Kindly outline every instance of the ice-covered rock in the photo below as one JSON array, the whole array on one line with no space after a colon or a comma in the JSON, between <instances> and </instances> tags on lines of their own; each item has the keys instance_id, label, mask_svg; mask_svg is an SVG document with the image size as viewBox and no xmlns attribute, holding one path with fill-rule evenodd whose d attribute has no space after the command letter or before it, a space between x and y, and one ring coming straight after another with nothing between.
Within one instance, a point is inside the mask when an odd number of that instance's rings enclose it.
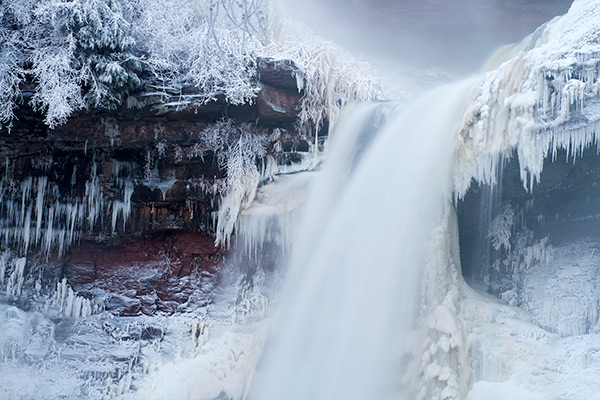
<instances>
[{"instance_id":1,"label":"ice-covered rock","mask_svg":"<svg viewBox=\"0 0 600 400\"><path fill-rule=\"evenodd\" d=\"M567 14L556 18L541 27L534 33L508 51L503 51L492 64L496 68L486 72L473 97L455 145L455 191L458 197L462 197L470 185L472 177L481 182L496 184L496 170L500 160L510 156L513 151L517 152L523 185L530 190L539 181L545 157L555 158L559 149L566 149L569 156L579 156L585 147L597 144L596 133L600 117L596 111L600 86L600 44L598 40L600 5L597 1L575 1Z\"/></svg>"}]
</instances>

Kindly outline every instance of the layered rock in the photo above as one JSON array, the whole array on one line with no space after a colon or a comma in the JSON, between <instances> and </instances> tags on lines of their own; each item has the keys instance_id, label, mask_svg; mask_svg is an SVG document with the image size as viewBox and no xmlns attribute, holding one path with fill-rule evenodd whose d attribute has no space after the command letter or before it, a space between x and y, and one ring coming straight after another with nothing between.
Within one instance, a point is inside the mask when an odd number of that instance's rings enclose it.
<instances>
[{"instance_id":1,"label":"layered rock","mask_svg":"<svg viewBox=\"0 0 600 400\"><path fill-rule=\"evenodd\" d=\"M205 103L194 86L183 86L176 92L147 85L142 90L131 95L123 106L114 112L94 110L75 114L63 125L51 130L44 124L42 116L27 106L18 109L10 131L4 129L0 134L1 176L0 233L3 248L12 250L13 256L28 257L27 268L30 273L48 261L62 272L53 274L54 278L64 276L75 291L89 298L103 294L106 308L120 314L172 312L199 292L203 277L214 277L225 250L214 245L216 211L229 190L232 159L242 139L255 141L255 153L248 155L263 181L277 171L277 166L300 162L314 144L297 130L295 125L302 93L296 84L303 74L290 60L259 59L258 79L261 90L252 104L229 105L224 98ZM32 92L26 85L22 90L25 101Z\"/></svg>"}]
</instances>

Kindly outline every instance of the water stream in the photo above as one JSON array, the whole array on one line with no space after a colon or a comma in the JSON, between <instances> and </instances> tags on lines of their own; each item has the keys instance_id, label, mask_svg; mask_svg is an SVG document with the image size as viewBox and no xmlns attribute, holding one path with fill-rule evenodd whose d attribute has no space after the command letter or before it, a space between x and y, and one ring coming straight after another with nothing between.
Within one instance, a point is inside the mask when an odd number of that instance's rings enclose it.
<instances>
[{"instance_id":1,"label":"water stream","mask_svg":"<svg viewBox=\"0 0 600 400\"><path fill-rule=\"evenodd\" d=\"M384 398L395 390L401 368L400 355L394 349L402 347L403 333L415 328L421 278L426 258L426 248L433 226L439 222L450 193L452 144L473 85L472 80L436 89L407 106L398 108L393 104L366 104L349 107L337 126L323 170L314 185L306 209L302 230L293 250L286 284L283 288L279 320L259 373L258 384L253 398L263 400L288 399L337 399L356 400Z\"/></svg>"}]
</instances>

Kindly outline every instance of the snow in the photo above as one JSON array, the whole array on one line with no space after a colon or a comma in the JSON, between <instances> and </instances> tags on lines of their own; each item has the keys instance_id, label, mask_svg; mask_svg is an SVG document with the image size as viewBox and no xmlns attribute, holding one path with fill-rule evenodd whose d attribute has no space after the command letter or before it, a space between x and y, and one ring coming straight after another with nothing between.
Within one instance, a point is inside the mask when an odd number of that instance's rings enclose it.
<instances>
[{"instance_id":1,"label":"snow","mask_svg":"<svg viewBox=\"0 0 600 400\"><path fill-rule=\"evenodd\" d=\"M249 280L234 265L228 268L229 277L221 276L220 295L209 294L214 297L210 305L196 306L188 304L184 312L169 316L164 315L129 317L119 317L103 310L100 302L92 301L74 292L64 278L51 288L40 288L39 294L27 298L27 311L20 307L26 303L18 302L16 306L0 303L0 391L10 400L38 398L41 392L48 399L64 398L69 399L85 398L96 399L119 398L129 399L144 398L214 398L224 391L235 398L242 398L250 383L266 337L268 301L264 291L269 286L259 274ZM12 264L23 265L25 259L11 259L7 256L1 258ZM249 282L252 289L243 289L243 282ZM177 379L182 384L172 385Z\"/></svg>"},{"instance_id":2,"label":"snow","mask_svg":"<svg viewBox=\"0 0 600 400\"><path fill-rule=\"evenodd\" d=\"M291 21L279 11L277 1L222 1L212 0L190 1L166 0L63 2L44 0L23 2L13 0L0 4L0 36L6 37L0 56L0 90L0 123L10 126L21 80L29 73L37 83L31 104L45 114L45 122L51 129L63 124L73 112L85 108L113 109L130 97L129 92L139 86L142 67L151 76L146 82L157 89L162 98L168 90L180 91L188 84L199 89L200 94L161 105L167 107L206 103L224 97L230 105L252 103L260 89L256 77L257 57L292 60L302 70L296 76L299 91L303 90L298 125L306 136L314 136L313 151L318 152L318 133L327 120L333 126L345 102L356 100L365 101L383 97L383 90L370 65L358 61L338 47L306 32L306 28ZM217 222L217 244L228 246L238 212L251 202L259 182L256 168L247 156L239 157L239 152L225 151L226 160L220 160L228 175L225 192L221 198ZM109 205L93 202L100 199L97 186L92 178L87 189L89 228L95 225L98 212ZM127 221L129 205L126 198L113 206L112 225L114 231L119 217ZM46 244L47 249L58 243L61 249L65 248L62 237L68 235L64 231L49 229ZM164 196L172 179L162 180L151 179L152 169L150 164L147 172L148 184L161 190ZM41 211L37 210L38 226L35 243L39 243ZM115 131L107 127L107 133L113 142ZM6 31L5 26L15 27Z\"/></svg>"},{"instance_id":3,"label":"snow","mask_svg":"<svg viewBox=\"0 0 600 400\"><path fill-rule=\"evenodd\" d=\"M125 399L155 399L159 400L168 399L188 400L201 399L215 399L221 397L236 399L242 399L246 397L254 370L260 357L266 335L264 323L246 326L219 326L211 328L209 341L205 344L200 346L194 357L178 360L161 365L159 369L150 373L139 384L141 388L133 394L124 396Z\"/></svg>"},{"instance_id":4,"label":"snow","mask_svg":"<svg viewBox=\"0 0 600 400\"><path fill-rule=\"evenodd\" d=\"M519 304L531 313L534 322L540 326L564 336L571 336L584 335L595 331L598 320L600 289L599 277L596 272L600 257L595 254L600 243L590 238L580 238L574 242L553 248L551 259L544 262L537 262L530 266L520 279L523 283L522 287L518 292Z\"/></svg>"}]
</instances>

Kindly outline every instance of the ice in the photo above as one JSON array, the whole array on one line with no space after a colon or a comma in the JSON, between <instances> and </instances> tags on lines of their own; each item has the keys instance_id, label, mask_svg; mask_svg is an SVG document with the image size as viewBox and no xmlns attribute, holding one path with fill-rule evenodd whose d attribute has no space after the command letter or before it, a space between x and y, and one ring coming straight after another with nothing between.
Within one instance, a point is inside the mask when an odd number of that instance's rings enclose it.
<instances>
[{"instance_id":1,"label":"ice","mask_svg":"<svg viewBox=\"0 0 600 400\"><path fill-rule=\"evenodd\" d=\"M113 163L115 194L105 194L94 163L82 198L61 199L57 186L46 177L30 177L17 184L21 195L10 193L8 176L2 184L0 234L6 247L14 251L0 255L0 283L18 307L0 304L0 389L11 396L28 398L41 391L51 398L121 398L270 399L366 398L467 399L472 400L501 398L589 400L600 392L598 345L598 242L590 239L556 247L519 229L520 211L505 203L498 218L491 221L490 239L497 250L509 253L503 263L493 267L509 271L512 279L501 300L475 292L461 279L456 218L450 196L462 197L473 181L495 184L501 182L502 162L516 152L524 186L530 191L539 179L545 157L555 159L562 148L573 163L589 145L597 145L600 48L597 41L600 6L598 1L576 1L567 16L551 21L521 43L498 53L481 79L439 89L412 104L351 104L338 114L349 98L371 100L380 93L365 65L349 62L331 45L273 43L265 52L297 60L305 75L296 79L305 92L300 114L302 129L328 121L335 129L327 146L328 155L304 205L310 174L280 175L314 167L320 162L318 140L300 165L278 169L271 160L259 168L256 161L265 155L265 142L248 142L244 135L225 152L227 178L219 188L198 182L220 198L216 243L228 246L234 234L250 265L220 276L214 302L202 310L185 308L174 316L120 318L105 313L99 303L73 290L64 279L46 288L36 285L36 299L21 299L29 265L24 257L35 247L63 254L87 230L125 229L131 214L132 181L127 163ZM291 261L283 296L274 301L266 289L276 273L261 264L273 248L290 255ZM167 195L175 176L160 177L148 151L147 184ZM264 355L269 316L275 317L280 309L281 319ZM318 129L303 133L317 136Z\"/></svg>"},{"instance_id":2,"label":"ice","mask_svg":"<svg viewBox=\"0 0 600 400\"><path fill-rule=\"evenodd\" d=\"M67 283L66 277L56 284L56 291L52 299L51 305L57 307L60 314L66 316L66 317L81 318L87 317L102 310L99 306L95 305L93 308L90 300L84 297L77 295Z\"/></svg>"},{"instance_id":3,"label":"ice","mask_svg":"<svg viewBox=\"0 0 600 400\"><path fill-rule=\"evenodd\" d=\"M94 228L97 219L103 210L103 198L99 180L97 173L97 169L98 167L96 162L94 162L90 179L85 185L85 196L87 207L87 214L88 227L90 230Z\"/></svg>"},{"instance_id":4,"label":"ice","mask_svg":"<svg viewBox=\"0 0 600 400\"><path fill-rule=\"evenodd\" d=\"M131 215L132 205L131 198L134 190L133 167L131 163L114 161L112 173L116 191L116 199L111 199L103 192L98 174L98 163L93 163L89 179L85 183L85 193L81 198L61 193L57 185L49 180L46 176L24 178L20 184L21 191L17 198L11 189L12 179L4 177L0 183L1 196L3 200L0 204L2 215L0 219L0 236L6 248L18 249L22 254L27 254L31 248L40 249L46 256L55 250L60 257L77 241L85 230L105 230L102 219L106 211L112 212L112 233L116 231L118 222L125 231Z\"/></svg>"},{"instance_id":5,"label":"ice","mask_svg":"<svg viewBox=\"0 0 600 400\"><path fill-rule=\"evenodd\" d=\"M7 269L9 265L10 257L10 251L6 250L0 254L0 285L4 285L6 277L5 276Z\"/></svg>"},{"instance_id":6,"label":"ice","mask_svg":"<svg viewBox=\"0 0 600 400\"><path fill-rule=\"evenodd\" d=\"M157 371L153 372L140 384L140 388L136 393L125 396L125 399L154 399L161 400L166 398L197 399L216 399L220 396L233 399L242 399L246 397L256 364L259 360L265 337L265 325L255 326L245 326L215 327L211 332L212 339L199 348L197 357L184 359L162 365ZM175 386L172 382L179 382Z\"/></svg>"},{"instance_id":7,"label":"ice","mask_svg":"<svg viewBox=\"0 0 600 400\"><path fill-rule=\"evenodd\" d=\"M600 12L595 1L576 1L565 16L552 20L526 39L514 51L502 53L505 60L493 62L498 68L487 72L475 94L455 145L455 192L460 198L470 186L471 179L494 184L499 158L509 156L515 149L518 155L524 187L530 190L539 179L545 157L550 156L555 160L558 149L566 149L568 157L574 160L582 154L584 148L597 144L598 121L585 118L587 104L597 96L599 88L598 59L600 45L592 39L597 34L598 28L594 21Z\"/></svg>"},{"instance_id":8,"label":"ice","mask_svg":"<svg viewBox=\"0 0 600 400\"><path fill-rule=\"evenodd\" d=\"M24 273L26 262L26 258L18 258L12 262L12 271L10 275L7 280L6 287L6 295L10 298L17 298L20 296L24 281Z\"/></svg>"},{"instance_id":9,"label":"ice","mask_svg":"<svg viewBox=\"0 0 600 400\"><path fill-rule=\"evenodd\" d=\"M596 255L596 250L600 244L595 240L582 238L570 244L557 247L553 249L553 258L546 263L537 263L529 267L527 274L522 277L523 285L520 295L520 302L521 306L531 312L535 322L547 329L563 336L583 335L593 332L596 328L598 321L600 290L600 277L597 273L597 267L600 262L600 255Z\"/></svg>"},{"instance_id":10,"label":"ice","mask_svg":"<svg viewBox=\"0 0 600 400\"><path fill-rule=\"evenodd\" d=\"M173 170L167 177L163 177L159 175L158 168L158 163L157 161L154 167L146 176L144 180L144 185L153 190L160 189L163 199L165 201L167 193L173 186L177 181Z\"/></svg>"},{"instance_id":11,"label":"ice","mask_svg":"<svg viewBox=\"0 0 600 400\"><path fill-rule=\"evenodd\" d=\"M112 214L112 230L114 234L117 226L117 221L120 215L121 216L122 224L122 229L125 230L128 222L131 215L132 205L131 198L133 194L134 187L132 182L126 182L123 195L124 197L123 201L117 200L113 201L112 206L113 209Z\"/></svg>"},{"instance_id":12,"label":"ice","mask_svg":"<svg viewBox=\"0 0 600 400\"><path fill-rule=\"evenodd\" d=\"M289 253L295 236L295 231L300 224L300 210L307 197L307 187L312 177L312 173L307 172L291 175L280 175L273 177L274 181L260 188L254 201L249 207L242 211L236 221L235 230L237 234L237 239L244 242L245 254L250 258L256 260L263 250L262 246L273 243L282 248L284 253Z\"/></svg>"}]
</instances>

